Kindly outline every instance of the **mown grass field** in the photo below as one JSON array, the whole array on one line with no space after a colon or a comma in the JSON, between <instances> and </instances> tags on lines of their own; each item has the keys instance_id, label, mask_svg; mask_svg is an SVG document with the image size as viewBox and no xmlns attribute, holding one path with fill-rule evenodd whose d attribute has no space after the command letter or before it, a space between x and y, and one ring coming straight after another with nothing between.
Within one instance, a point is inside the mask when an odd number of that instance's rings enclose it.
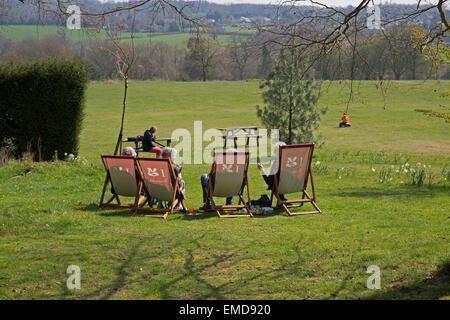
<instances>
[{"instance_id":1,"label":"mown grass field","mask_svg":"<svg viewBox=\"0 0 450 320\"><path fill-rule=\"evenodd\" d=\"M14 161L0 168L0 298L6 299L343 299L448 299L450 295L449 236L450 188L450 124L441 118L427 116L414 109L430 109L443 113L449 113L450 101L438 95L450 89L449 81L401 81L392 83L386 99L387 107L374 82L355 83L358 94L348 108L352 128L339 129L337 125L349 95L348 83L324 83L320 106L329 106L328 112L322 119L320 129L325 145L315 151L314 164L316 191L323 214L292 217L280 212L262 217L233 219L219 219L212 213L191 217L177 212L166 220L130 216L127 210L98 210L98 204L105 174L100 162L100 154L112 154L119 127L122 89L120 83L91 83L87 91L86 113L80 146L81 161L34 164ZM242 125L261 125L255 115L255 105L262 103L257 81L241 82L131 82L129 90L129 101L125 126L125 137L140 134L151 125L158 125L158 136L170 136L174 129L185 128L192 132L194 120L202 120L203 129ZM208 165L183 165L183 176L187 186L187 206L197 208L201 205L200 175L209 171ZM69 291L66 286L66 269L72 263L81 267L81 290ZM251 164L249 171L252 199L268 192L255 165ZM366 289L367 269L372 264L381 268L381 290ZM412 184L411 166L417 171L426 170L423 185Z\"/></svg>"},{"instance_id":2,"label":"mown grass field","mask_svg":"<svg viewBox=\"0 0 450 320\"><path fill-rule=\"evenodd\" d=\"M97 32L93 29L69 30L64 27L52 26L13 25L0 27L0 36L11 39L23 40L28 38L37 39L44 39L49 36L65 33L66 38L75 42L87 40L104 40L109 39L108 35L104 32ZM136 32L134 35L134 41L136 45L153 44L160 42L173 46L185 47L189 39L192 35L188 29L183 32L162 33ZM246 37L246 35L241 33L249 32L238 28L227 28L227 32L237 33L236 35L222 34L217 35L218 42L224 45L231 43L233 37ZM130 41L130 34L123 32L120 36L123 42Z\"/></svg>"}]
</instances>

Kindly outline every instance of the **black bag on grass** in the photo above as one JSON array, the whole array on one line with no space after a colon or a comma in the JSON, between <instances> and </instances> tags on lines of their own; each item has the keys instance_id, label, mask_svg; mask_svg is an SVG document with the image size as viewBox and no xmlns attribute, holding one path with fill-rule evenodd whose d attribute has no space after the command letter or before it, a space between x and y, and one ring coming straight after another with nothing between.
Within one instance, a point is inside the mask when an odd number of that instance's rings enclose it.
<instances>
[{"instance_id":1,"label":"black bag on grass","mask_svg":"<svg viewBox=\"0 0 450 320\"><path fill-rule=\"evenodd\" d=\"M253 206L266 207L270 207L270 201L269 197L265 194L264 194L257 200L251 200L251 205Z\"/></svg>"}]
</instances>

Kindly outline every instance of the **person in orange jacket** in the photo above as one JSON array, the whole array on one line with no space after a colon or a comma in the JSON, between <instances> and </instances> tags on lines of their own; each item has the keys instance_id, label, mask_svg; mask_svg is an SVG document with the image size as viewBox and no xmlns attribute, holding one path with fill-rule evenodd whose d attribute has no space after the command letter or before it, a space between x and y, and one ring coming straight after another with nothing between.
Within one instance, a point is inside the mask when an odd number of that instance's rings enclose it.
<instances>
[{"instance_id":1,"label":"person in orange jacket","mask_svg":"<svg viewBox=\"0 0 450 320\"><path fill-rule=\"evenodd\" d=\"M339 125L339 127L349 127L352 125L349 122L349 118L344 111L342 118L341 116L341 118L342 122Z\"/></svg>"}]
</instances>

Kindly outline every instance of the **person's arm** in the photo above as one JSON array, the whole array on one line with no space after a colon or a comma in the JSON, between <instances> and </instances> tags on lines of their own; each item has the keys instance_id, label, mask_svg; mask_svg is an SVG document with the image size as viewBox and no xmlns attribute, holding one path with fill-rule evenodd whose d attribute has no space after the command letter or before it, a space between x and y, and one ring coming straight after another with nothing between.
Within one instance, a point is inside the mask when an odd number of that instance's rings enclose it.
<instances>
[{"instance_id":1,"label":"person's arm","mask_svg":"<svg viewBox=\"0 0 450 320\"><path fill-rule=\"evenodd\" d=\"M260 163L258 163L258 167L265 182L268 186L270 188L272 186L273 182L273 175L266 176L268 175L265 173L263 165Z\"/></svg>"},{"instance_id":2,"label":"person's arm","mask_svg":"<svg viewBox=\"0 0 450 320\"><path fill-rule=\"evenodd\" d=\"M178 165L174 165L173 167L176 175L177 177L180 176L182 168L182 167Z\"/></svg>"}]
</instances>

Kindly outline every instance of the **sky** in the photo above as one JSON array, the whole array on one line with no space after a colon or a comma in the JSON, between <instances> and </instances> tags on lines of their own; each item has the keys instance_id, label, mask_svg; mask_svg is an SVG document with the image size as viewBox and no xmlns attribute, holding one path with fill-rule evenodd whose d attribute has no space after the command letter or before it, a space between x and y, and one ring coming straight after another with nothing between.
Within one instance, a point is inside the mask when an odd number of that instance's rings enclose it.
<instances>
[{"instance_id":1,"label":"sky","mask_svg":"<svg viewBox=\"0 0 450 320\"><path fill-rule=\"evenodd\" d=\"M253 3L260 4L276 4L283 0L207 0L205 1L223 4ZM344 6L351 5L355 6L361 2L361 0L314 0L331 6ZM376 4L394 3L401 4L417 4L418 0L372 0ZM432 3L434 4L438 2L438 0L422 0L421 3L424 4ZM309 0L297 0L298 3L304 2L305 4L309 4ZM112 1L118 2L122 2L125 0L112 0ZM448 7L450 7L450 1L445 4ZM100 1L104 2L111 1L111 0L100 0ZM192 0L190 1L196 1Z\"/></svg>"},{"instance_id":2,"label":"sky","mask_svg":"<svg viewBox=\"0 0 450 320\"><path fill-rule=\"evenodd\" d=\"M222 4L237 4L242 3L265 4L279 4L282 0L205 0L211 2ZM344 7L350 5L357 6L362 0L314 0L330 6L339 6ZM419 0L372 0L376 4L387 4L391 3L404 4L417 4ZM436 4L439 0L421 0L421 5L432 4ZM300 4L310 4L309 0L296 0ZM125 0L99 0L103 2L112 1L118 2L122 2ZM443 4L450 10L450 0ZM293 1L291 0L284 0L287 1ZM197 0L190 0L195 1Z\"/></svg>"},{"instance_id":3,"label":"sky","mask_svg":"<svg viewBox=\"0 0 450 320\"><path fill-rule=\"evenodd\" d=\"M224 4L245 3L270 4L279 3L280 0L208 0L206 1ZM328 5L333 6L340 6L355 5L359 4L362 0L316 0ZM417 0L374 0L374 4L385 3L411 4L417 4ZM422 4L431 3L436 3L436 0L422 0ZM309 2L308 0L304 0L305 4ZM301 1L297 1L300 3Z\"/></svg>"}]
</instances>

